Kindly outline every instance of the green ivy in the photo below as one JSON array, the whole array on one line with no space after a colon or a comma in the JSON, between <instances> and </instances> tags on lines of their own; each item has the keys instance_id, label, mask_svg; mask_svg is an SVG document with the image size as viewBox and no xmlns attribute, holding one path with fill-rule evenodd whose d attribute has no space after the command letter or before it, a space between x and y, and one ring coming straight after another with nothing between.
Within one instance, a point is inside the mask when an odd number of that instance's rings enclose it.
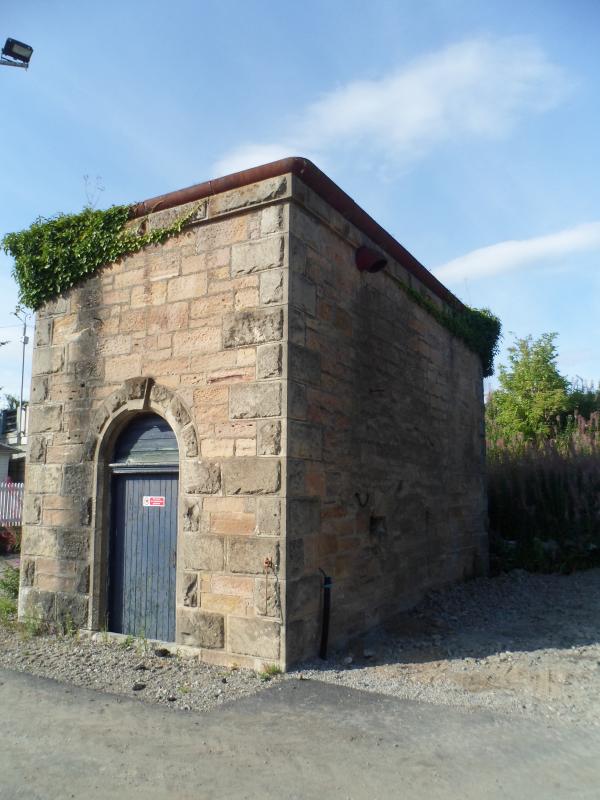
<instances>
[{"instance_id":1,"label":"green ivy","mask_svg":"<svg viewBox=\"0 0 600 800\"><path fill-rule=\"evenodd\" d=\"M138 251L147 245L160 243L179 233L184 225L196 212L196 208L179 217L170 225L145 232L144 219L135 228L126 225L131 213L131 206L114 206L106 210L84 209L81 213L69 215L61 214L49 219L39 218L27 229L5 235L2 241L2 249L14 258L13 276L19 285L20 303L35 310L96 271L101 266Z\"/></svg>"},{"instance_id":2,"label":"green ivy","mask_svg":"<svg viewBox=\"0 0 600 800\"><path fill-rule=\"evenodd\" d=\"M80 214L68 215L61 214L49 219L39 218L27 229L6 235L2 241L3 250L14 258L13 276L18 283L21 303L35 310L96 271L101 266L138 251L147 245L160 243L179 233L197 209L193 208L167 226L144 232L144 219L135 227L127 226L131 211L131 206L114 206L106 210L84 209ZM460 311L442 310L428 297L403 283L399 283L408 295L480 356L485 378L493 373L493 361L498 349L501 327L499 319L486 309L480 310L464 306Z\"/></svg>"},{"instance_id":3,"label":"green ivy","mask_svg":"<svg viewBox=\"0 0 600 800\"><path fill-rule=\"evenodd\" d=\"M501 333L501 322L489 309L477 309L465 306L460 310L443 310L425 295L399 281L405 292L418 304L427 310L432 316L452 333L463 340L468 347L480 357L482 365L484 378L493 375L493 363L499 349L499 341Z\"/></svg>"}]
</instances>

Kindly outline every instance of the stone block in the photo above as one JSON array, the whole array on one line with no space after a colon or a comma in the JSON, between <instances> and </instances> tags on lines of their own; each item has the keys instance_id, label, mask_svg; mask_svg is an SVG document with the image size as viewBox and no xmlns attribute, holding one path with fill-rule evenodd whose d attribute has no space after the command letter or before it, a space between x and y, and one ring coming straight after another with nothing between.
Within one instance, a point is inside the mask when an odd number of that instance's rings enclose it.
<instances>
[{"instance_id":1,"label":"stone block","mask_svg":"<svg viewBox=\"0 0 600 800\"><path fill-rule=\"evenodd\" d=\"M221 649L224 645L224 619L222 615L205 613L199 610L183 608L178 610L177 619L178 637L182 644L213 649Z\"/></svg>"},{"instance_id":2,"label":"stone block","mask_svg":"<svg viewBox=\"0 0 600 800\"><path fill-rule=\"evenodd\" d=\"M252 597L254 589L254 578L250 577L223 575L216 575L211 577L211 593L216 594L245 597Z\"/></svg>"},{"instance_id":3,"label":"stone block","mask_svg":"<svg viewBox=\"0 0 600 800\"><path fill-rule=\"evenodd\" d=\"M257 515L257 535L270 536L276 536L280 535L281 529L281 500L274 498L261 498L258 500Z\"/></svg>"},{"instance_id":4,"label":"stone block","mask_svg":"<svg viewBox=\"0 0 600 800\"><path fill-rule=\"evenodd\" d=\"M300 273L305 273L306 271L308 249L305 243L291 232L289 233L289 264L290 270Z\"/></svg>"},{"instance_id":5,"label":"stone block","mask_svg":"<svg viewBox=\"0 0 600 800\"><path fill-rule=\"evenodd\" d=\"M201 441L201 452L203 457L208 458L225 458L232 457L234 453L234 440L230 439L214 438L208 438Z\"/></svg>"},{"instance_id":6,"label":"stone block","mask_svg":"<svg viewBox=\"0 0 600 800\"><path fill-rule=\"evenodd\" d=\"M182 431L181 438L186 458L191 458L198 455L198 447L197 438L194 426L190 424Z\"/></svg>"},{"instance_id":7,"label":"stone block","mask_svg":"<svg viewBox=\"0 0 600 800\"><path fill-rule=\"evenodd\" d=\"M265 566L265 559L270 559L277 571L279 564L279 545L276 540L264 538L231 537L228 544L228 558L227 563L229 571L233 573L256 574L264 574Z\"/></svg>"},{"instance_id":8,"label":"stone block","mask_svg":"<svg viewBox=\"0 0 600 800\"><path fill-rule=\"evenodd\" d=\"M319 385L321 378L321 366L319 354L305 347L290 343L288 354L288 374L291 380L314 385Z\"/></svg>"},{"instance_id":9,"label":"stone block","mask_svg":"<svg viewBox=\"0 0 600 800\"><path fill-rule=\"evenodd\" d=\"M20 587L32 587L35 579L35 560L31 559L22 559L20 565Z\"/></svg>"},{"instance_id":10,"label":"stone block","mask_svg":"<svg viewBox=\"0 0 600 800\"><path fill-rule=\"evenodd\" d=\"M249 600L240 597L221 594L215 594L203 591L201 594L200 605L204 611L217 613L228 616L232 614L244 615L250 604Z\"/></svg>"},{"instance_id":11,"label":"stone block","mask_svg":"<svg viewBox=\"0 0 600 800\"><path fill-rule=\"evenodd\" d=\"M84 463L80 464L65 464L62 485L62 495L71 495L79 497L83 496L87 496L92 493L93 467L92 463Z\"/></svg>"},{"instance_id":12,"label":"stone block","mask_svg":"<svg viewBox=\"0 0 600 800\"><path fill-rule=\"evenodd\" d=\"M47 445L47 438L39 435L33 435L29 437L28 446L28 455L30 462L37 463L42 463L46 461Z\"/></svg>"},{"instance_id":13,"label":"stone block","mask_svg":"<svg viewBox=\"0 0 600 800\"><path fill-rule=\"evenodd\" d=\"M185 469L185 491L189 494L215 494L220 490L221 484L221 471L218 464L202 461L186 462Z\"/></svg>"},{"instance_id":14,"label":"stone block","mask_svg":"<svg viewBox=\"0 0 600 800\"><path fill-rule=\"evenodd\" d=\"M298 496L306 494L306 462L299 459L288 458L287 463L287 489L289 495Z\"/></svg>"},{"instance_id":15,"label":"stone block","mask_svg":"<svg viewBox=\"0 0 600 800\"><path fill-rule=\"evenodd\" d=\"M210 524L212 533L228 535L233 534L237 535L244 534L249 535L254 533L256 525L256 518L254 513L232 511L212 513Z\"/></svg>"},{"instance_id":16,"label":"stone block","mask_svg":"<svg viewBox=\"0 0 600 800\"><path fill-rule=\"evenodd\" d=\"M179 398L173 396L169 409L170 415L178 427L182 427L190 423L190 415Z\"/></svg>"},{"instance_id":17,"label":"stone block","mask_svg":"<svg viewBox=\"0 0 600 800\"><path fill-rule=\"evenodd\" d=\"M96 332L90 326L74 333L69 339L68 350L68 359L71 363L93 359L97 358L98 352L98 338ZM115 347L116 353L122 352L121 348ZM111 346L107 342L107 348L109 351Z\"/></svg>"},{"instance_id":18,"label":"stone block","mask_svg":"<svg viewBox=\"0 0 600 800\"><path fill-rule=\"evenodd\" d=\"M23 522L27 525L34 525L39 523L41 519L42 503L41 497L34 495L29 491L25 493L23 504Z\"/></svg>"},{"instance_id":19,"label":"stone block","mask_svg":"<svg viewBox=\"0 0 600 800\"><path fill-rule=\"evenodd\" d=\"M253 656L270 660L278 660L280 652L280 623L264 619L256 619L231 616L228 620L228 648L229 652Z\"/></svg>"},{"instance_id":20,"label":"stone block","mask_svg":"<svg viewBox=\"0 0 600 800\"><path fill-rule=\"evenodd\" d=\"M260 230L262 235L266 235L278 232L282 230L284 221L284 206L280 204L276 205L272 205L262 210L260 221Z\"/></svg>"},{"instance_id":21,"label":"stone block","mask_svg":"<svg viewBox=\"0 0 600 800\"><path fill-rule=\"evenodd\" d=\"M45 620L52 621L55 617L55 610L56 594L53 592L40 591L34 588L22 587L19 592L18 611L18 616L20 620L34 619L35 620Z\"/></svg>"},{"instance_id":22,"label":"stone block","mask_svg":"<svg viewBox=\"0 0 600 800\"><path fill-rule=\"evenodd\" d=\"M34 338L34 347L36 348L51 345L52 335L53 322L52 318L38 318L36 320Z\"/></svg>"},{"instance_id":23,"label":"stone block","mask_svg":"<svg viewBox=\"0 0 600 800\"><path fill-rule=\"evenodd\" d=\"M183 497L183 527L184 531L193 532L197 532L202 530L207 533L207 526L202 526L203 519L200 499L193 497Z\"/></svg>"},{"instance_id":24,"label":"stone block","mask_svg":"<svg viewBox=\"0 0 600 800\"><path fill-rule=\"evenodd\" d=\"M224 562L224 544L222 538L215 536L206 536L189 533L184 534L184 565L186 570L222 571Z\"/></svg>"},{"instance_id":25,"label":"stone block","mask_svg":"<svg viewBox=\"0 0 600 800\"><path fill-rule=\"evenodd\" d=\"M186 607L190 607L194 608L198 606L198 577L197 573L189 572L185 572L183 578L183 605Z\"/></svg>"},{"instance_id":26,"label":"stone block","mask_svg":"<svg viewBox=\"0 0 600 800\"><path fill-rule=\"evenodd\" d=\"M235 455L239 457L253 457L257 455L256 450L256 439L241 438L235 440Z\"/></svg>"},{"instance_id":27,"label":"stone block","mask_svg":"<svg viewBox=\"0 0 600 800\"><path fill-rule=\"evenodd\" d=\"M282 373L282 348L281 344L266 344L257 347L256 368L256 376L258 380L264 380L281 377Z\"/></svg>"},{"instance_id":28,"label":"stone block","mask_svg":"<svg viewBox=\"0 0 600 800\"><path fill-rule=\"evenodd\" d=\"M227 315L223 321L223 347L228 348L236 348L273 341L281 340L283 335L283 310L279 308L271 309L249 310Z\"/></svg>"},{"instance_id":29,"label":"stone block","mask_svg":"<svg viewBox=\"0 0 600 800\"><path fill-rule=\"evenodd\" d=\"M35 376L45 374L51 374L59 372L64 367L64 351L63 347L57 346L43 346L45 347L34 348L32 362L32 375Z\"/></svg>"},{"instance_id":30,"label":"stone block","mask_svg":"<svg viewBox=\"0 0 600 800\"><path fill-rule=\"evenodd\" d=\"M27 555L63 559L77 559L84 562L88 557L90 531L83 529L74 529L33 526L26 529L21 551Z\"/></svg>"},{"instance_id":31,"label":"stone block","mask_svg":"<svg viewBox=\"0 0 600 800\"><path fill-rule=\"evenodd\" d=\"M280 416L281 412L281 382L264 383L240 384L231 386L230 393L230 417L234 419L257 418Z\"/></svg>"},{"instance_id":32,"label":"stone block","mask_svg":"<svg viewBox=\"0 0 600 800\"><path fill-rule=\"evenodd\" d=\"M301 345L306 345L306 318L303 312L290 306L288 313L289 313L289 341Z\"/></svg>"},{"instance_id":33,"label":"stone block","mask_svg":"<svg viewBox=\"0 0 600 800\"><path fill-rule=\"evenodd\" d=\"M32 378L31 385L30 401L32 405L35 404L44 402L48 396L48 376L37 376Z\"/></svg>"},{"instance_id":34,"label":"stone block","mask_svg":"<svg viewBox=\"0 0 600 800\"><path fill-rule=\"evenodd\" d=\"M288 385L288 415L290 419L305 420L308 413L308 405L306 387L305 385L291 380Z\"/></svg>"},{"instance_id":35,"label":"stone block","mask_svg":"<svg viewBox=\"0 0 600 800\"><path fill-rule=\"evenodd\" d=\"M88 623L89 601L87 594L81 593L64 593L60 592L55 594L55 601L54 620L61 628L70 630L79 628L86 627Z\"/></svg>"},{"instance_id":36,"label":"stone block","mask_svg":"<svg viewBox=\"0 0 600 800\"><path fill-rule=\"evenodd\" d=\"M260 279L260 290L259 297L261 305L283 303L284 279L282 270L270 270L261 274Z\"/></svg>"},{"instance_id":37,"label":"stone block","mask_svg":"<svg viewBox=\"0 0 600 800\"><path fill-rule=\"evenodd\" d=\"M294 578L300 577L304 574L305 566L305 556L304 539L300 539L286 540L285 559L285 574L288 581Z\"/></svg>"},{"instance_id":38,"label":"stone block","mask_svg":"<svg viewBox=\"0 0 600 800\"><path fill-rule=\"evenodd\" d=\"M310 424L293 420L289 420L288 439L289 455L293 458L303 458L311 460L322 460L322 430L320 426Z\"/></svg>"},{"instance_id":39,"label":"stone block","mask_svg":"<svg viewBox=\"0 0 600 800\"><path fill-rule=\"evenodd\" d=\"M259 421L257 427L257 455L281 455L281 449L282 428L280 420L273 420L271 421Z\"/></svg>"},{"instance_id":40,"label":"stone block","mask_svg":"<svg viewBox=\"0 0 600 800\"><path fill-rule=\"evenodd\" d=\"M60 492L62 480L62 467L59 465L43 465L30 463L27 467L26 472L26 479L27 491L39 494L57 494Z\"/></svg>"},{"instance_id":41,"label":"stone block","mask_svg":"<svg viewBox=\"0 0 600 800\"><path fill-rule=\"evenodd\" d=\"M275 578L263 578L256 578L254 590L254 604L257 614L263 616L281 618L281 609L280 588L279 581Z\"/></svg>"},{"instance_id":42,"label":"stone block","mask_svg":"<svg viewBox=\"0 0 600 800\"><path fill-rule=\"evenodd\" d=\"M290 299L290 303L311 316L315 316L316 312L316 287L314 283L295 271L291 276Z\"/></svg>"},{"instance_id":43,"label":"stone block","mask_svg":"<svg viewBox=\"0 0 600 800\"><path fill-rule=\"evenodd\" d=\"M75 592L86 593L88 589L87 585L89 576L87 564L83 564L75 560L71 560L52 558L38 558L36 562L35 575L35 587L41 591L49 591L70 593Z\"/></svg>"},{"instance_id":44,"label":"stone block","mask_svg":"<svg viewBox=\"0 0 600 800\"><path fill-rule=\"evenodd\" d=\"M231 253L231 273L232 277L275 268L283 266L285 241L282 235L257 241L233 245Z\"/></svg>"},{"instance_id":45,"label":"stone block","mask_svg":"<svg viewBox=\"0 0 600 800\"><path fill-rule=\"evenodd\" d=\"M151 378L141 377L135 377L125 380L122 389L125 400L140 400L144 398L147 392L148 386L154 384Z\"/></svg>"},{"instance_id":46,"label":"stone block","mask_svg":"<svg viewBox=\"0 0 600 800\"><path fill-rule=\"evenodd\" d=\"M212 196L209 200L209 216L214 216L278 199L288 194L288 180L286 176L278 176Z\"/></svg>"},{"instance_id":47,"label":"stone block","mask_svg":"<svg viewBox=\"0 0 600 800\"><path fill-rule=\"evenodd\" d=\"M234 459L224 462L222 467L224 488L226 495L249 494L272 494L279 491L281 482L280 473L280 461L275 459L245 458L243 459Z\"/></svg>"},{"instance_id":48,"label":"stone block","mask_svg":"<svg viewBox=\"0 0 600 800\"><path fill-rule=\"evenodd\" d=\"M167 296L167 302L173 302L184 300L189 300L206 294L207 288L207 276L205 272L197 272L178 277L174 277L168 281Z\"/></svg>"},{"instance_id":49,"label":"stone block","mask_svg":"<svg viewBox=\"0 0 600 800\"><path fill-rule=\"evenodd\" d=\"M31 406L29 416L29 430L30 434L47 432L57 432L61 430L63 409L61 404L45 403L47 404Z\"/></svg>"},{"instance_id":50,"label":"stone block","mask_svg":"<svg viewBox=\"0 0 600 800\"><path fill-rule=\"evenodd\" d=\"M320 502L318 498L289 499L289 516L287 534L289 538L296 538L311 535L318 534L320 530Z\"/></svg>"}]
</instances>

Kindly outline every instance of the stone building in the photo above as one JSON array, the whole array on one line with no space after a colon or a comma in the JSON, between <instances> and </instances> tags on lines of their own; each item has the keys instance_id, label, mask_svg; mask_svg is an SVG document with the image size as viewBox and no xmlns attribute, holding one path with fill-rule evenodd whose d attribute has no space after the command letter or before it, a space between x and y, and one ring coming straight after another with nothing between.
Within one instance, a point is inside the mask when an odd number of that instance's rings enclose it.
<instances>
[{"instance_id":1,"label":"stone building","mask_svg":"<svg viewBox=\"0 0 600 800\"><path fill-rule=\"evenodd\" d=\"M180 235L105 267L40 310L36 322L27 468L20 614L72 621L81 628L129 633L195 646L204 661L252 666L272 662L284 667L319 652L323 619L323 573L332 578L329 641L334 647L416 603L426 591L485 570L487 548L483 450L482 368L479 358L404 290L407 285L443 308L461 305L426 269L309 161L290 158L147 201L134 210L150 226L163 226L185 212L194 211Z\"/></svg>"}]
</instances>

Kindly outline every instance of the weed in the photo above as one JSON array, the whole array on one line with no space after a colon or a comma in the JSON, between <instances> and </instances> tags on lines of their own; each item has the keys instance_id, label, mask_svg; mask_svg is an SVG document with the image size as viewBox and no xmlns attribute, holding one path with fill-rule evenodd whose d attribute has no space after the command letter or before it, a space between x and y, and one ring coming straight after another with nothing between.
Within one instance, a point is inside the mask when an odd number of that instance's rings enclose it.
<instances>
[{"instance_id":1,"label":"weed","mask_svg":"<svg viewBox=\"0 0 600 800\"><path fill-rule=\"evenodd\" d=\"M11 599L16 600L18 597L20 573L19 569L8 565L4 569L3 573L0 577L0 593Z\"/></svg>"},{"instance_id":2,"label":"weed","mask_svg":"<svg viewBox=\"0 0 600 800\"><path fill-rule=\"evenodd\" d=\"M62 633L66 636L70 638L75 638L78 633L77 627L71 614L67 612L64 617L62 621Z\"/></svg>"},{"instance_id":3,"label":"weed","mask_svg":"<svg viewBox=\"0 0 600 800\"><path fill-rule=\"evenodd\" d=\"M263 671L258 673L259 679L263 682L270 681L274 677L283 673L280 667L274 664L270 664L264 667Z\"/></svg>"},{"instance_id":4,"label":"weed","mask_svg":"<svg viewBox=\"0 0 600 800\"><path fill-rule=\"evenodd\" d=\"M577 415L552 439L529 442L518 436L508 440L488 440L488 485L491 565L493 573L521 567L530 571L551 572L566 572L600 565L600 414L596 412L587 420Z\"/></svg>"},{"instance_id":5,"label":"weed","mask_svg":"<svg viewBox=\"0 0 600 800\"><path fill-rule=\"evenodd\" d=\"M11 626L15 621L17 610L17 605L15 599L0 596L0 624L7 626Z\"/></svg>"},{"instance_id":6,"label":"weed","mask_svg":"<svg viewBox=\"0 0 600 800\"><path fill-rule=\"evenodd\" d=\"M128 634L119 642L119 646L123 649L129 649L134 644L135 640L135 636Z\"/></svg>"},{"instance_id":7,"label":"weed","mask_svg":"<svg viewBox=\"0 0 600 800\"><path fill-rule=\"evenodd\" d=\"M39 636L44 632L45 626L43 622L36 613L35 614L22 618L19 622L19 629L23 637L27 639Z\"/></svg>"},{"instance_id":8,"label":"weed","mask_svg":"<svg viewBox=\"0 0 600 800\"><path fill-rule=\"evenodd\" d=\"M144 631L137 639L136 642L136 651L139 655L144 656L148 655L150 649L150 645Z\"/></svg>"}]
</instances>

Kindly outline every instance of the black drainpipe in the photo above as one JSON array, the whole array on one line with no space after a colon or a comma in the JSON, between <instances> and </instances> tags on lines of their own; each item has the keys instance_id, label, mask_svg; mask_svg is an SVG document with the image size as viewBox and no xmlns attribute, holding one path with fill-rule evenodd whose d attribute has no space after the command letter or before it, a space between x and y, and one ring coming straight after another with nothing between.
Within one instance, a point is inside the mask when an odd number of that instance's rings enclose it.
<instances>
[{"instance_id":1,"label":"black drainpipe","mask_svg":"<svg viewBox=\"0 0 600 800\"><path fill-rule=\"evenodd\" d=\"M321 659L326 660L327 656L327 650L330 618L331 596L331 588L333 584L332 578L326 575L324 571L319 568L319 570L323 576L323 607L322 626L320 652L319 653Z\"/></svg>"}]
</instances>

